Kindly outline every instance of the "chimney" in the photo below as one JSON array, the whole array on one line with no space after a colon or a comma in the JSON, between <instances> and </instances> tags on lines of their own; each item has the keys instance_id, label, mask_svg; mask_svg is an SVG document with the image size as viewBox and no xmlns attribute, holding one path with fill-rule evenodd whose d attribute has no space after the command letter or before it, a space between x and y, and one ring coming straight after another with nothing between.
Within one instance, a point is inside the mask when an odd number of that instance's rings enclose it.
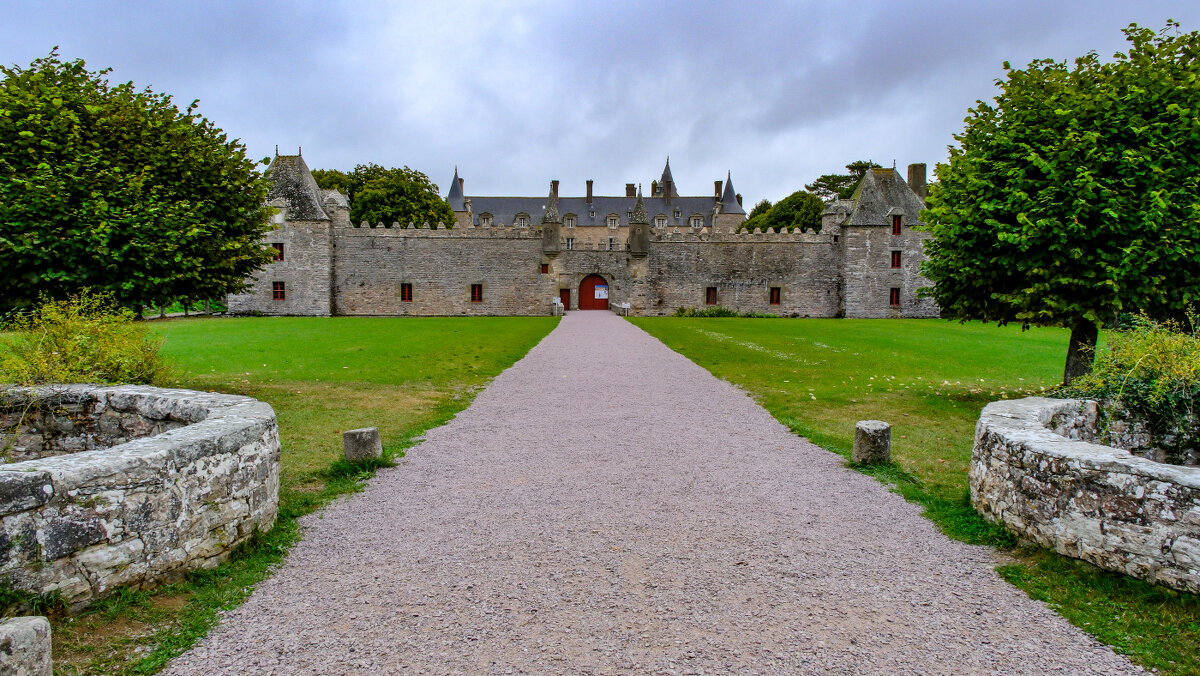
<instances>
[{"instance_id":1,"label":"chimney","mask_svg":"<svg viewBox=\"0 0 1200 676\"><path fill-rule=\"evenodd\" d=\"M464 181L463 177L458 179L459 183L459 185L460 193L463 189L464 185Z\"/></svg>"},{"instance_id":2,"label":"chimney","mask_svg":"<svg viewBox=\"0 0 1200 676\"><path fill-rule=\"evenodd\" d=\"M593 179L587 179L586 184L586 204L593 204Z\"/></svg>"},{"instance_id":3,"label":"chimney","mask_svg":"<svg viewBox=\"0 0 1200 676\"><path fill-rule=\"evenodd\" d=\"M739 193L735 195L739 206L742 206L743 202L742 195Z\"/></svg>"},{"instance_id":4,"label":"chimney","mask_svg":"<svg viewBox=\"0 0 1200 676\"><path fill-rule=\"evenodd\" d=\"M714 183L714 198L719 202L722 196L722 191L723 181L717 179Z\"/></svg>"},{"instance_id":5,"label":"chimney","mask_svg":"<svg viewBox=\"0 0 1200 676\"><path fill-rule=\"evenodd\" d=\"M664 182L663 193L664 199L664 203L668 205L671 204L671 196L674 190L673 182L672 180L668 180Z\"/></svg>"},{"instance_id":6,"label":"chimney","mask_svg":"<svg viewBox=\"0 0 1200 676\"><path fill-rule=\"evenodd\" d=\"M927 195L926 182L926 164L922 163L908 165L908 185L919 198L925 200Z\"/></svg>"},{"instance_id":7,"label":"chimney","mask_svg":"<svg viewBox=\"0 0 1200 676\"><path fill-rule=\"evenodd\" d=\"M636 197L636 187L634 183L626 183L626 197L632 198Z\"/></svg>"},{"instance_id":8,"label":"chimney","mask_svg":"<svg viewBox=\"0 0 1200 676\"><path fill-rule=\"evenodd\" d=\"M559 180L551 180L551 193L556 197L558 196L559 188Z\"/></svg>"}]
</instances>

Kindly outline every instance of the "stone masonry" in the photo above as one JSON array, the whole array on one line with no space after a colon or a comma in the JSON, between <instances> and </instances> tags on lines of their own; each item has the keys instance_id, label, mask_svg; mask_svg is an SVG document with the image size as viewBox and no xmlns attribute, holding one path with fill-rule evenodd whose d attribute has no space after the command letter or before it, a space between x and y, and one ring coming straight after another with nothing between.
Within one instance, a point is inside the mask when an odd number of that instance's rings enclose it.
<instances>
[{"instance_id":1,"label":"stone masonry","mask_svg":"<svg viewBox=\"0 0 1200 676\"><path fill-rule=\"evenodd\" d=\"M5 412L26 411L32 419L63 420L61 435L88 449L0 465L0 579L14 588L38 594L58 591L71 608L77 608L120 587L147 587L177 578L190 569L215 567L256 530L270 530L278 510L280 448L274 412L269 405L247 397L138 386L111 387L67 385L41 388L11 388L0 393ZM36 436L19 425L3 431L9 435ZM38 433L56 454L61 450L43 433ZM102 445L129 439L106 449Z\"/></svg>"},{"instance_id":2,"label":"stone masonry","mask_svg":"<svg viewBox=\"0 0 1200 676\"><path fill-rule=\"evenodd\" d=\"M1095 432L1087 429L1088 408L1084 401L1035 398L995 402L985 406L978 423L969 477L973 507L988 520L1002 524L1020 537L1105 568L1193 593L1200 592L1200 468L1162 464L1117 449L1084 441Z\"/></svg>"},{"instance_id":3,"label":"stone masonry","mask_svg":"<svg viewBox=\"0 0 1200 676\"><path fill-rule=\"evenodd\" d=\"M556 180L546 198L464 197L457 171L449 199L457 217L454 224L350 224L347 198L335 191L318 189L302 156L277 156L270 169L273 186L268 203L278 210L266 242L282 249L283 257L256 274L247 293L228 296L228 308L234 314L305 315L550 315L553 300L568 295L568 309L578 309L582 281L591 274L602 276L608 287L610 308L627 302L633 315L670 315L680 308L724 307L739 311L802 317L936 317L940 313L933 301L916 295L929 282L919 274L927 233L916 229L924 203L924 165L912 165L908 183L894 169L869 170L852 199L828 204L820 232L749 233L738 230L747 218L729 180L716 182L712 197L679 197L668 165L652 196L645 198L629 184L625 197L592 196L559 199ZM637 227L643 234L635 242L630 233ZM637 212L646 225L631 222Z\"/></svg>"}]
</instances>

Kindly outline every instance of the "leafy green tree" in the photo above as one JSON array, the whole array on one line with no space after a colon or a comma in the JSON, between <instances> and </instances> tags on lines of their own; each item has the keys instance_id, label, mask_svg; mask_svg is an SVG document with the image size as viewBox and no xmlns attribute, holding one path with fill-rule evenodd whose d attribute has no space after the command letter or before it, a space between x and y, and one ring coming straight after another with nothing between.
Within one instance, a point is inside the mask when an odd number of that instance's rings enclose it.
<instances>
[{"instance_id":1,"label":"leafy green tree","mask_svg":"<svg viewBox=\"0 0 1200 676\"><path fill-rule=\"evenodd\" d=\"M829 174L821 176L812 183L804 186L806 190L820 197L824 202L835 198L846 199L850 198L868 169L882 166L870 160L853 161L846 166L848 174Z\"/></svg>"},{"instance_id":2,"label":"leafy green tree","mask_svg":"<svg viewBox=\"0 0 1200 676\"><path fill-rule=\"evenodd\" d=\"M763 230L778 232L784 229L791 230L797 229L819 231L821 226L821 214L824 209L824 203L817 195L803 191L797 191L772 206L769 201L763 200L755 207L750 216L743 225L743 229L750 231ZM764 203L768 208L762 210Z\"/></svg>"},{"instance_id":3,"label":"leafy green tree","mask_svg":"<svg viewBox=\"0 0 1200 676\"><path fill-rule=\"evenodd\" d=\"M1071 328L1064 378L1066 383L1090 370L1099 327L1122 312L1140 310L1155 318L1178 316L1200 297L1200 101L1200 33L1178 33L1178 24L1170 22L1161 34L1133 25L1124 30L1130 49L1105 64L1093 52L1075 60L1073 67L1051 60L1035 60L1022 70L1005 63L1006 76L993 103L980 102L971 110L947 164L937 167L938 184L932 185L924 218L932 234L923 271L936 285L929 291L948 317Z\"/></svg>"},{"instance_id":4,"label":"leafy green tree","mask_svg":"<svg viewBox=\"0 0 1200 676\"><path fill-rule=\"evenodd\" d=\"M440 196L438 188L424 173L406 167L386 168L373 164L359 165L350 173L334 170L316 170L312 172L318 186L324 189L337 189L348 195L351 209L350 219L355 225L364 221L370 223L436 223L441 222L452 228L455 221L453 213L445 199Z\"/></svg>"},{"instance_id":5,"label":"leafy green tree","mask_svg":"<svg viewBox=\"0 0 1200 676\"><path fill-rule=\"evenodd\" d=\"M180 111L169 96L135 88L131 83L111 85L105 77L108 71L89 72L83 60L61 62L56 50L27 67L0 67L0 258L0 310L31 305L41 296L62 300L86 288L109 294L124 306L214 297L243 289L248 276L271 258L260 240L267 229L266 184L255 162L246 159L244 146L196 113L197 102Z\"/></svg>"}]
</instances>

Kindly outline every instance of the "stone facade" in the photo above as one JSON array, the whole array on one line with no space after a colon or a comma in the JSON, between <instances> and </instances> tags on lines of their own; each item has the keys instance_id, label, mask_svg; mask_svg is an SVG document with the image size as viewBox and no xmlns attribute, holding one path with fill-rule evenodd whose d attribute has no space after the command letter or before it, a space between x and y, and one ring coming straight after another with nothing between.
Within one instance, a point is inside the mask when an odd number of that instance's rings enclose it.
<instances>
[{"instance_id":1,"label":"stone facade","mask_svg":"<svg viewBox=\"0 0 1200 676\"><path fill-rule=\"evenodd\" d=\"M985 407L978 424L969 475L973 507L988 520L1000 523L1021 537L1098 566L1193 593L1200 592L1200 468L1162 464L1110 447L1085 441L1095 436L1095 416L1085 401L1030 398L1021 400L994 402Z\"/></svg>"},{"instance_id":2,"label":"stone facade","mask_svg":"<svg viewBox=\"0 0 1200 676\"><path fill-rule=\"evenodd\" d=\"M247 397L137 386L109 387L70 385L30 389L15 388L4 391L0 400L6 413L28 410L30 419L43 421L4 431L30 445L37 441L54 455L0 465L0 577L12 587L38 594L58 591L73 609L125 586L139 588L178 578L185 571L216 566L256 530L269 530L277 517L280 449L274 412L269 405ZM71 448L88 449L58 455L64 445L55 440L71 439Z\"/></svg>"},{"instance_id":3,"label":"stone facade","mask_svg":"<svg viewBox=\"0 0 1200 676\"><path fill-rule=\"evenodd\" d=\"M231 313L290 315L550 315L553 301L567 294L575 310L583 278L596 274L607 282L611 308L627 302L633 315L668 315L683 307L717 305L739 311L802 317L937 317L934 301L917 297L917 289L930 284L919 272L927 233L915 230L924 201L893 169L869 171L852 199L829 204L819 232L750 233L738 231L747 217L729 179L715 182L712 197L679 196L668 165L647 198L629 184L625 197L592 196L590 181L586 197L559 198L557 180L546 198L466 197L456 170L448 200L457 217L452 229L443 224L351 224L345 196L317 188L301 156L277 156L272 166L273 187L269 203L278 209L268 242L283 249L283 258L258 273L248 292L228 297ZM925 165L913 165L909 176L923 195Z\"/></svg>"}]
</instances>

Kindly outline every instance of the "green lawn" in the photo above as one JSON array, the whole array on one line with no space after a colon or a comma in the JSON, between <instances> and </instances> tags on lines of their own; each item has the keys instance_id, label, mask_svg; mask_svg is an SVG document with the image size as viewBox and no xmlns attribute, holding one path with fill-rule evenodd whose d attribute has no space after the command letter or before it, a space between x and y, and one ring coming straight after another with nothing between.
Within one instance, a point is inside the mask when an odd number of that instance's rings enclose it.
<instances>
[{"instance_id":1,"label":"green lawn","mask_svg":"<svg viewBox=\"0 0 1200 676\"><path fill-rule=\"evenodd\" d=\"M250 395L272 404L278 416L281 440L281 515L276 527L219 569L192 574L185 582L149 592L125 592L102 602L80 617L55 620L53 636L56 674L151 674L202 636L215 621L219 610L240 604L298 537L296 519L336 496L357 489L369 471L337 462L342 454L341 431L366 426L379 427L386 451L398 455L421 433L450 419L493 377L520 358L557 324L557 318L209 318L154 321L149 327L164 339L163 352L177 365L177 386Z\"/></svg>"},{"instance_id":2,"label":"green lawn","mask_svg":"<svg viewBox=\"0 0 1200 676\"><path fill-rule=\"evenodd\" d=\"M746 390L786 426L826 448L849 457L856 420L881 419L892 423L893 468L860 468L893 484L905 497L926 507L926 515L950 536L968 542L1012 548L1016 539L984 521L970 508L967 478L975 425L981 408L989 401L1041 393L1061 382L1068 335L1064 329L1038 329L1022 332L1019 328L932 320L813 320L690 318L631 318L634 323L716 375ZM1200 597L1173 592L1043 551L1013 548L1018 563L1000 570L1007 580L1054 606L1071 621L1142 664L1170 674L1200 674Z\"/></svg>"}]
</instances>

